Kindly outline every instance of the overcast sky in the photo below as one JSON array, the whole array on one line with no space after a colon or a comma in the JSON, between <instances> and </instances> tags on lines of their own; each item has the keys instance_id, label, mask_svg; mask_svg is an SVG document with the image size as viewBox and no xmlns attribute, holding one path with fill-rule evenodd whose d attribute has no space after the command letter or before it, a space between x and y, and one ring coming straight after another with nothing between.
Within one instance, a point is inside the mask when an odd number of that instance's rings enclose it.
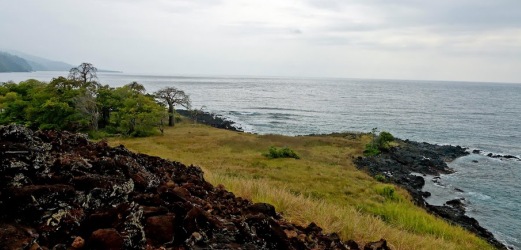
<instances>
[{"instance_id":1,"label":"overcast sky","mask_svg":"<svg viewBox=\"0 0 521 250\"><path fill-rule=\"evenodd\" d=\"M363 78L455 80L505 82L521 82L521 0L312 0L127 0L44 0L0 0L0 49L14 50L74 64L90 62L99 68L121 70L127 73L210 75L302 76Z\"/></svg>"}]
</instances>

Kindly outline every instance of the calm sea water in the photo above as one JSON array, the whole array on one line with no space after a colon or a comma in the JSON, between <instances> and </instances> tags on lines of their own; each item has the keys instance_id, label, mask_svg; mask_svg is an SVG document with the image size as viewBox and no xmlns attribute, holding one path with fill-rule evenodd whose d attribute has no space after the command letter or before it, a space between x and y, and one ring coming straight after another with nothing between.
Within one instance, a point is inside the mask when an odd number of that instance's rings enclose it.
<instances>
[{"instance_id":1,"label":"calm sea water","mask_svg":"<svg viewBox=\"0 0 521 250\"><path fill-rule=\"evenodd\" d=\"M272 133L294 135L348 131L369 131L374 127L387 131L400 138L443 144L459 145L473 149L479 149L485 153L521 155L521 84L422 81L349 79L279 78L261 77L257 78L233 77L186 77L131 75L108 73L99 73L99 82L117 87L133 81L141 82L150 93L164 86L175 86L190 94L194 108L199 108L222 115L238 123L245 131L263 134ZM469 213L501 240L521 250L521 160L494 159L481 155L474 154L456 160L449 165L459 172L441 177L441 185L434 185L427 179L428 187L436 195L431 199L431 203L440 203L453 198L466 198ZM0 82L11 80L16 82L30 78L47 81L66 72L0 73ZM463 190L459 193L455 188Z\"/></svg>"}]
</instances>

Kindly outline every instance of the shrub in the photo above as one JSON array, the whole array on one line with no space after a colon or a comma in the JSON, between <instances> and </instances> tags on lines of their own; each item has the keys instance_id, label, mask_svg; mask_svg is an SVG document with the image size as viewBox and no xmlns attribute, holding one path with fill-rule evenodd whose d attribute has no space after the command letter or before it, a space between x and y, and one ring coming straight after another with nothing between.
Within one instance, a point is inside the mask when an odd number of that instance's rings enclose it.
<instances>
[{"instance_id":1,"label":"shrub","mask_svg":"<svg viewBox=\"0 0 521 250\"><path fill-rule=\"evenodd\" d=\"M385 176L381 174L378 174L374 176L375 179L380 182L384 182L386 181L386 177Z\"/></svg>"},{"instance_id":2,"label":"shrub","mask_svg":"<svg viewBox=\"0 0 521 250\"><path fill-rule=\"evenodd\" d=\"M294 151L287 147L279 148L272 146L271 146L267 154L265 154L265 156L272 159L277 158L289 158L300 159L300 158Z\"/></svg>"},{"instance_id":3,"label":"shrub","mask_svg":"<svg viewBox=\"0 0 521 250\"><path fill-rule=\"evenodd\" d=\"M383 151L387 151L391 147L390 142L394 141L394 137L391 133L384 131L380 132L378 136L376 136L376 128L374 128L371 133L373 138L371 142L365 145L364 156L374 156L378 155Z\"/></svg>"},{"instance_id":4,"label":"shrub","mask_svg":"<svg viewBox=\"0 0 521 250\"><path fill-rule=\"evenodd\" d=\"M377 139L377 145L379 149L384 150L388 150L390 147L390 142L394 141L394 136L390 133L385 131L381 131Z\"/></svg>"},{"instance_id":5,"label":"shrub","mask_svg":"<svg viewBox=\"0 0 521 250\"><path fill-rule=\"evenodd\" d=\"M363 152L364 156L375 156L380 154L380 150L372 143L370 143L365 145L365 150Z\"/></svg>"}]
</instances>

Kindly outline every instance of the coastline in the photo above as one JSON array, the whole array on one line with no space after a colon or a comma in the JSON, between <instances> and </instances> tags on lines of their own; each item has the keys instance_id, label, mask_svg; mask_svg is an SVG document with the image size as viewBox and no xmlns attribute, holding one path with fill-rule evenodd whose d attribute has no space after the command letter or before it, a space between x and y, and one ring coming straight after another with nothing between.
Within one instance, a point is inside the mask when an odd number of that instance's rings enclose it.
<instances>
[{"instance_id":1,"label":"coastline","mask_svg":"<svg viewBox=\"0 0 521 250\"><path fill-rule=\"evenodd\" d=\"M499 241L489 230L481 226L477 220L466 215L466 209L464 199L445 199L444 203L440 205L430 204L427 200L431 195L431 193L423 190L426 182L425 178L429 176L433 177L432 181L439 181L440 175L450 175L455 171L447 166L447 162L451 162L456 159L470 154L467 149L459 146L430 144L425 142L421 143L407 140L402 140L398 139L399 146L395 147L388 151L373 157L360 157L354 160L357 167L365 171L374 177L378 176L385 176L385 181L398 185L406 189L411 195L416 205L420 206L427 211L440 217L452 223L460 226L474 233L499 249L510 249L504 243ZM492 155L488 157L493 157L496 155Z\"/></svg>"},{"instance_id":2,"label":"coastline","mask_svg":"<svg viewBox=\"0 0 521 250\"><path fill-rule=\"evenodd\" d=\"M196 123L200 123L211 126L217 128L229 130L237 132L244 132L242 128L235 125L235 122L218 115L203 111L197 110L192 111L180 109L175 111L180 115L192 119Z\"/></svg>"},{"instance_id":3,"label":"coastline","mask_svg":"<svg viewBox=\"0 0 521 250\"><path fill-rule=\"evenodd\" d=\"M448 174L452 172L450 168L448 168L445 162L455 159L460 156L468 154L464 148L449 146L440 146L424 143L420 143L409 141L401 141L405 143L401 146L408 149L405 151L400 151L394 150L396 159L400 159L401 163L411 163L410 167L416 167L415 171L420 173L435 174L443 172ZM495 247L502 249L508 249L500 243L492 236L492 238L486 240ZM230 121L227 122L223 119L211 114L206 114L214 118L210 121L219 122L225 121L225 124L234 124ZM411 178L417 182L410 182L417 186L422 186L425 181L422 177L417 178ZM393 168L393 172L383 172L397 179L398 175L395 173L401 173ZM221 128L234 131L239 131L235 128L231 130L228 125ZM474 220L470 220L470 224L473 226L475 224L480 225ZM409 181L412 179L408 176L403 180ZM411 169L399 169L398 170L408 171ZM404 145L414 145L410 147L402 146ZM419 193L421 198L424 194L423 193ZM424 156L419 159L418 155ZM370 159L378 158L376 156ZM443 206L444 209L449 206ZM359 158L356 160L363 159L364 158ZM390 163L387 160L386 163Z\"/></svg>"},{"instance_id":4,"label":"coastline","mask_svg":"<svg viewBox=\"0 0 521 250\"><path fill-rule=\"evenodd\" d=\"M451 174L455 171L448 167L447 163L464 156L471 154L480 154L483 152L476 150L470 152L465 148L459 146L430 144L425 142L420 143L414 141L397 139L400 145L375 157L360 157L354 160L358 168L363 170L373 176L382 175L386 177L386 181L400 186L406 189L411 195L416 205L424 209L430 213L438 216L449 222L460 226L474 233L485 240L498 249L509 249L506 244L500 241L487 229L481 226L477 220L466 215L466 211L464 200L460 199L445 199L444 204L438 205L430 204L426 199L430 197L432 193L423 191L426 176L433 176L434 179L439 178L440 174ZM240 127L238 128L234 126L234 122L217 115L202 111L198 111L195 115L186 110L178 110L179 114L192 119L198 122L214 127L233 131L244 132ZM517 156L492 154L483 154L491 158L501 158L521 160Z\"/></svg>"}]
</instances>

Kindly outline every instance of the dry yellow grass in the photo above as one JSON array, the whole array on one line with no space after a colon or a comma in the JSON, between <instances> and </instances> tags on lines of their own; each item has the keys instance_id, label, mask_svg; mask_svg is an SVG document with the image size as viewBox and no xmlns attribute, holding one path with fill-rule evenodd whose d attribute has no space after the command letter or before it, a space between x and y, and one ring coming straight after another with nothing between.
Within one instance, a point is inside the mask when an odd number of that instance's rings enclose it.
<instances>
[{"instance_id":1,"label":"dry yellow grass","mask_svg":"<svg viewBox=\"0 0 521 250\"><path fill-rule=\"evenodd\" d=\"M143 138L111 138L109 142L113 146L121 144L134 151L144 153L199 166L204 169L206 179L215 185L222 184L237 195L259 202L267 202L272 204L290 221L304 226L313 221L329 232L339 232L343 239L353 239L361 243L386 238L394 249L494 249L486 242L458 227L452 226L413 205L406 191L388 184L379 183L363 172L357 170L352 162L353 158L360 155L367 138L340 134L333 136L312 136L292 137L277 135L256 135L216 129L207 126L181 122L174 128L165 129L165 135ZM287 146L295 151L302 159L269 159L263 156L270 146L282 147ZM381 191L390 188L396 191L391 198Z\"/></svg>"}]
</instances>

